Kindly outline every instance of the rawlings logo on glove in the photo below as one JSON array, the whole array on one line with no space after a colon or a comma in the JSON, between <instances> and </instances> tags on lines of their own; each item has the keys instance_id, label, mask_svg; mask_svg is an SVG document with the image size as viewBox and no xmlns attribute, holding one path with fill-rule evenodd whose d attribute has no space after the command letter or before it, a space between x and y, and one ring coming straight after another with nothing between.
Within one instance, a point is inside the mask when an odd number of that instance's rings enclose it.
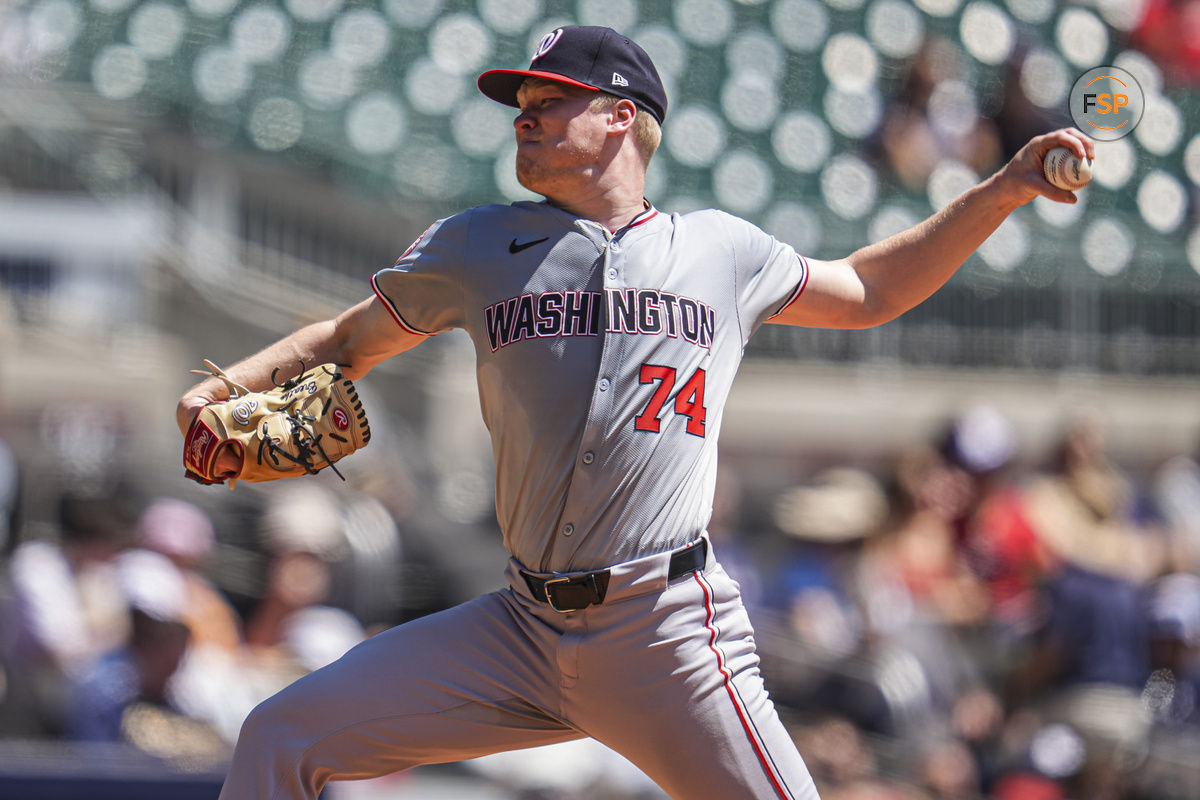
<instances>
[{"instance_id":1,"label":"rawlings logo on glove","mask_svg":"<svg viewBox=\"0 0 1200 800\"><path fill-rule=\"evenodd\" d=\"M206 360L209 371L192 370L197 374L214 376L225 382L230 392L230 399L200 408L185 437L183 460L187 477L204 484L235 483L237 479L257 482L314 474L327 466L344 479L333 463L369 443L371 431L355 387L334 364L321 365L303 373L265 392L252 392L228 378L218 366ZM241 460L238 474L219 476L215 473L219 455L230 450Z\"/></svg>"}]
</instances>

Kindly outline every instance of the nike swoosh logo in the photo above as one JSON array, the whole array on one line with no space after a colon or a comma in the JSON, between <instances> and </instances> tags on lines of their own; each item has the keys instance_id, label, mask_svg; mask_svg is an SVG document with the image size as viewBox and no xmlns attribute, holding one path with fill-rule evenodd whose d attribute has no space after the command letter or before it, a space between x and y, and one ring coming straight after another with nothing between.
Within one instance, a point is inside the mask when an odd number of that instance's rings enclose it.
<instances>
[{"instance_id":1,"label":"nike swoosh logo","mask_svg":"<svg viewBox=\"0 0 1200 800\"><path fill-rule=\"evenodd\" d=\"M509 250L510 254L516 254L524 250L541 243L547 241L549 237L545 237L543 238L519 244L515 238L509 244Z\"/></svg>"}]
</instances>

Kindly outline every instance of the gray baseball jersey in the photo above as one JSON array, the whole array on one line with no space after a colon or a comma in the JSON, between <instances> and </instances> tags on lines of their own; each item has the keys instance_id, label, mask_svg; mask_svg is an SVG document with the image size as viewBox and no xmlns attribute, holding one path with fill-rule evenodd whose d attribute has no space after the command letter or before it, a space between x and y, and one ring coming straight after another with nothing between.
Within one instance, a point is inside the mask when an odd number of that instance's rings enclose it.
<instances>
[{"instance_id":1,"label":"gray baseball jersey","mask_svg":"<svg viewBox=\"0 0 1200 800\"><path fill-rule=\"evenodd\" d=\"M737 587L717 562L704 531L710 515L722 410L747 340L756 328L802 292L808 274L805 260L745 221L713 210L670 216L649 208L617 233L541 202L476 208L434 224L393 267L375 274L373 288L403 328L425 335L464 327L475 343L482 410L495 448L498 516L510 558L507 588L381 633L255 708L244 724L220 800L316 799L326 781L382 775L410 767L590 736L627 757L675 799L762 798L817 800L817 790L763 686L752 630Z\"/></svg>"},{"instance_id":2,"label":"gray baseball jersey","mask_svg":"<svg viewBox=\"0 0 1200 800\"><path fill-rule=\"evenodd\" d=\"M375 291L406 329L428 335L461 326L475 343L483 418L492 436L497 478L497 514L507 549L529 569L560 572L594 569L681 546L703 532L709 520L717 465L717 442L724 405L748 338L761 323L799 294L807 276L806 262L792 250L745 221L715 210L668 216L650 207L616 234L544 202L478 207L434 224L396 264L373 277Z\"/></svg>"}]
</instances>

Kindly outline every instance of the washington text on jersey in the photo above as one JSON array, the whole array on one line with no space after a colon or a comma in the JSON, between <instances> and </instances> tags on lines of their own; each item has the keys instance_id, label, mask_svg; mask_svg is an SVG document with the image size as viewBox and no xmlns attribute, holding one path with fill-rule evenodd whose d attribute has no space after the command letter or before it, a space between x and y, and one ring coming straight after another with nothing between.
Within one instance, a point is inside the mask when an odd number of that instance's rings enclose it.
<instances>
[{"instance_id":1,"label":"washington text on jersey","mask_svg":"<svg viewBox=\"0 0 1200 800\"><path fill-rule=\"evenodd\" d=\"M598 335L602 329L607 333L655 335L664 333L671 338L682 338L707 350L711 345L716 324L714 308L697 300L669 292L654 289L610 288L600 292L578 291L557 291L522 294L484 308L485 326L493 352L519 341L546 337Z\"/></svg>"}]
</instances>

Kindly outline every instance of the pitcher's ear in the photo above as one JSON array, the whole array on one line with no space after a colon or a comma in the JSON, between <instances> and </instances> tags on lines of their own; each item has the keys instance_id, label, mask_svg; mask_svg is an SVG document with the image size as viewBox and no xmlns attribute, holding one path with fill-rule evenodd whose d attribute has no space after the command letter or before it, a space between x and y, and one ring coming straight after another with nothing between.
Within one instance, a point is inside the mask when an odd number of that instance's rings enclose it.
<instances>
[{"instance_id":1,"label":"pitcher's ear","mask_svg":"<svg viewBox=\"0 0 1200 800\"><path fill-rule=\"evenodd\" d=\"M641 113L634 103L627 99L622 99L610 107L609 111L610 119L610 126L614 127L614 132L622 132L632 129L637 114Z\"/></svg>"}]
</instances>

